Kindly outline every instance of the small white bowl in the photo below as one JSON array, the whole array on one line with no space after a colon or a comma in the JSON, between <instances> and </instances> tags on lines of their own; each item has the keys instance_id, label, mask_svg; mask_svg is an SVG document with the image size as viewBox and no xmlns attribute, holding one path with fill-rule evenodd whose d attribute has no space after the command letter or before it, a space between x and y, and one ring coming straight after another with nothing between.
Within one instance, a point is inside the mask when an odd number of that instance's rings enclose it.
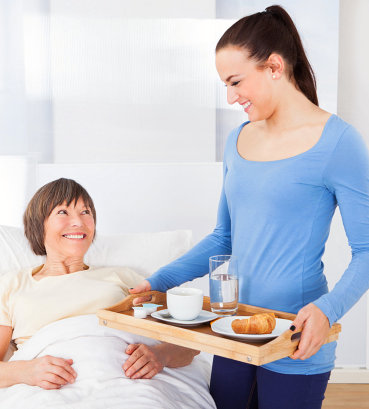
<instances>
[{"instance_id":1,"label":"small white bowl","mask_svg":"<svg viewBox=\"0 0 369 409\"><path fill-rule=\"evenodd\" d=\"M148 314L145 308L141 307L133 307L134 313L134 317L137 318L146 318Z\"/></svg>"}]
</instances>

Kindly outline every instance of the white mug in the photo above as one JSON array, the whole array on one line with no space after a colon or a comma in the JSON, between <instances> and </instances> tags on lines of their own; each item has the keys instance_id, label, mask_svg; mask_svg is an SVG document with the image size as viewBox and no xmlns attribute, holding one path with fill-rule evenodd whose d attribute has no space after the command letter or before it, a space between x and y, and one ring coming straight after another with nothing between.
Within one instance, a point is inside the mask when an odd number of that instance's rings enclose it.
<instances>
[{"instance_id":1,"label":"white mug","mask_svg":"<svg viewBox=\"0 0 369 409\"><path fill-rule=\"evenodd\" d=\"M190 320L194 320L199 315L202 310L203 302L203 294L202 290L194 288L174 287L174 288L167 290L167 307L172 317L176 319L185 321Z\"/></svg>"}]
</instances>

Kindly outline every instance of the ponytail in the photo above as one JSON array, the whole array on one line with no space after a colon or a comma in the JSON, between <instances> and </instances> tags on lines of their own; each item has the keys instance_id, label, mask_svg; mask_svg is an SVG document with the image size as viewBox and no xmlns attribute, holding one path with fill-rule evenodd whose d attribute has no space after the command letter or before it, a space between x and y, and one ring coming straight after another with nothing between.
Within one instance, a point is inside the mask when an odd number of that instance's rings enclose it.
<instances>
[{"instance_id":1,"label":"ponytail","mask_svg":"<svg viewBox=\"0 0 369 409\"><path fill-rule=\"evenodd\" d=\"M218 42L216 48L216 52L228 46L234 46L243 48L247 51L250 58L254 58L260 62L265 62L273 52L281 55L287 63L289 70L289 78L293 80L297 88L314 104L318 106L318 101L316 89L316 79L312 68L308 60L300 37L294 23L288 13L280 6L275 5L266 8L265 11L257 13L244 17L231 26L223 35Z\"/></svg>"}]
</instances>

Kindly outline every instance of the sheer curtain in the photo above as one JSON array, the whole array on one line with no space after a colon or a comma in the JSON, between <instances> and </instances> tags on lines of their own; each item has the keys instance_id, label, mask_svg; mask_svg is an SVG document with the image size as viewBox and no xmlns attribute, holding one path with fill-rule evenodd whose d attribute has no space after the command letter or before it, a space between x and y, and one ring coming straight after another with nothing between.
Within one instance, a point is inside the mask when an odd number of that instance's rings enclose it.
<instances>
[{"instance_id":1,"label":"sheer curtain","mask_svg":"<svg viewBox=\"0 0 369 409\"><path fill-rule=\"evenodd\" d=\"M50 73L48 61L49 47L49 0L0 0L0 27L1 32L0 41L0 102L1 106L0 125L0 154L7 155L29 155L42 162L53 161L52 108L50 93Z\"/></svg>"},{"instance_id":2,"label":"sheer curtain","mask_svg":"<svg viewBox=\"0 0 369 409\"><path fill-rule=\"evenodd\" d=\"M28 150L28 145L26 125L26 102L25 81L24 76L25 72L24 63L23 43L22 0L2 0L0 10L0 107L1 111L0 120L0 148L2 154L25 154Z\"/></svg>"},{"instance_id":3,"label":"sheer curtain","mask_svg":"<svg viewBox=\"0 0 369 409\"><path fill-rule=\"evenodd\" d=\"M225 139L231 130L246 119L241 107L227 105L225 88L218 79L214 64L214 48L220 36L234 21L243 16L261 10L269 4L269 0L186 0L134 0L0 0L0 86L1 92L0 139L0 154L30 154L41 162L100 162L222 161ZM338 45L338 6L336 0L325 1L322 7L320 0L312 0L307 4L301 1L283 0L281 4L286 7L297 23L317 75L320 104L329 111L336 113ZM312 18L304 18L311 13Z\"/></svg>"}]
</instances>

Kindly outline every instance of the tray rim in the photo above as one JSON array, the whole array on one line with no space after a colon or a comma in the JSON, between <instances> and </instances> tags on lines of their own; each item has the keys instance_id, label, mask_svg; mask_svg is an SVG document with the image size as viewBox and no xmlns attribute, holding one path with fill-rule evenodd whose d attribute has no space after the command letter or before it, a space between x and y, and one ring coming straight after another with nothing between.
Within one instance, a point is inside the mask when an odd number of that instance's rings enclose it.
<instances>
[{"instance_id":1,"label":"tray rim","mask_svg":"<svg viewBox=\"0 0 369 409\"><path fill-rule=\"evenodd\" d=\"M246 341L228 338L216 333L208 334L196 331L196 327L185 327L175 326L161 321L141 319L129 315L134 299L140 296L152 296L154 302L164 304L162 309L166 308L166 294L156 291L150 291L145 293L130 295L111 307L99 310L96 315L98 316L100 325L111 327L166 342L218 355L259 366L291 355L297 349L300 331L287 330L279 336L266 342L251 343ZM239 303L238 315L247 315L242 312L251 315L262 312L273 312L279 318L294 320L296 314ZM326 343L337 340L342 324L334 323L331 328ZM210 310L210 297L204 297L203 309Z\"/></svg>"}]
</instances>

